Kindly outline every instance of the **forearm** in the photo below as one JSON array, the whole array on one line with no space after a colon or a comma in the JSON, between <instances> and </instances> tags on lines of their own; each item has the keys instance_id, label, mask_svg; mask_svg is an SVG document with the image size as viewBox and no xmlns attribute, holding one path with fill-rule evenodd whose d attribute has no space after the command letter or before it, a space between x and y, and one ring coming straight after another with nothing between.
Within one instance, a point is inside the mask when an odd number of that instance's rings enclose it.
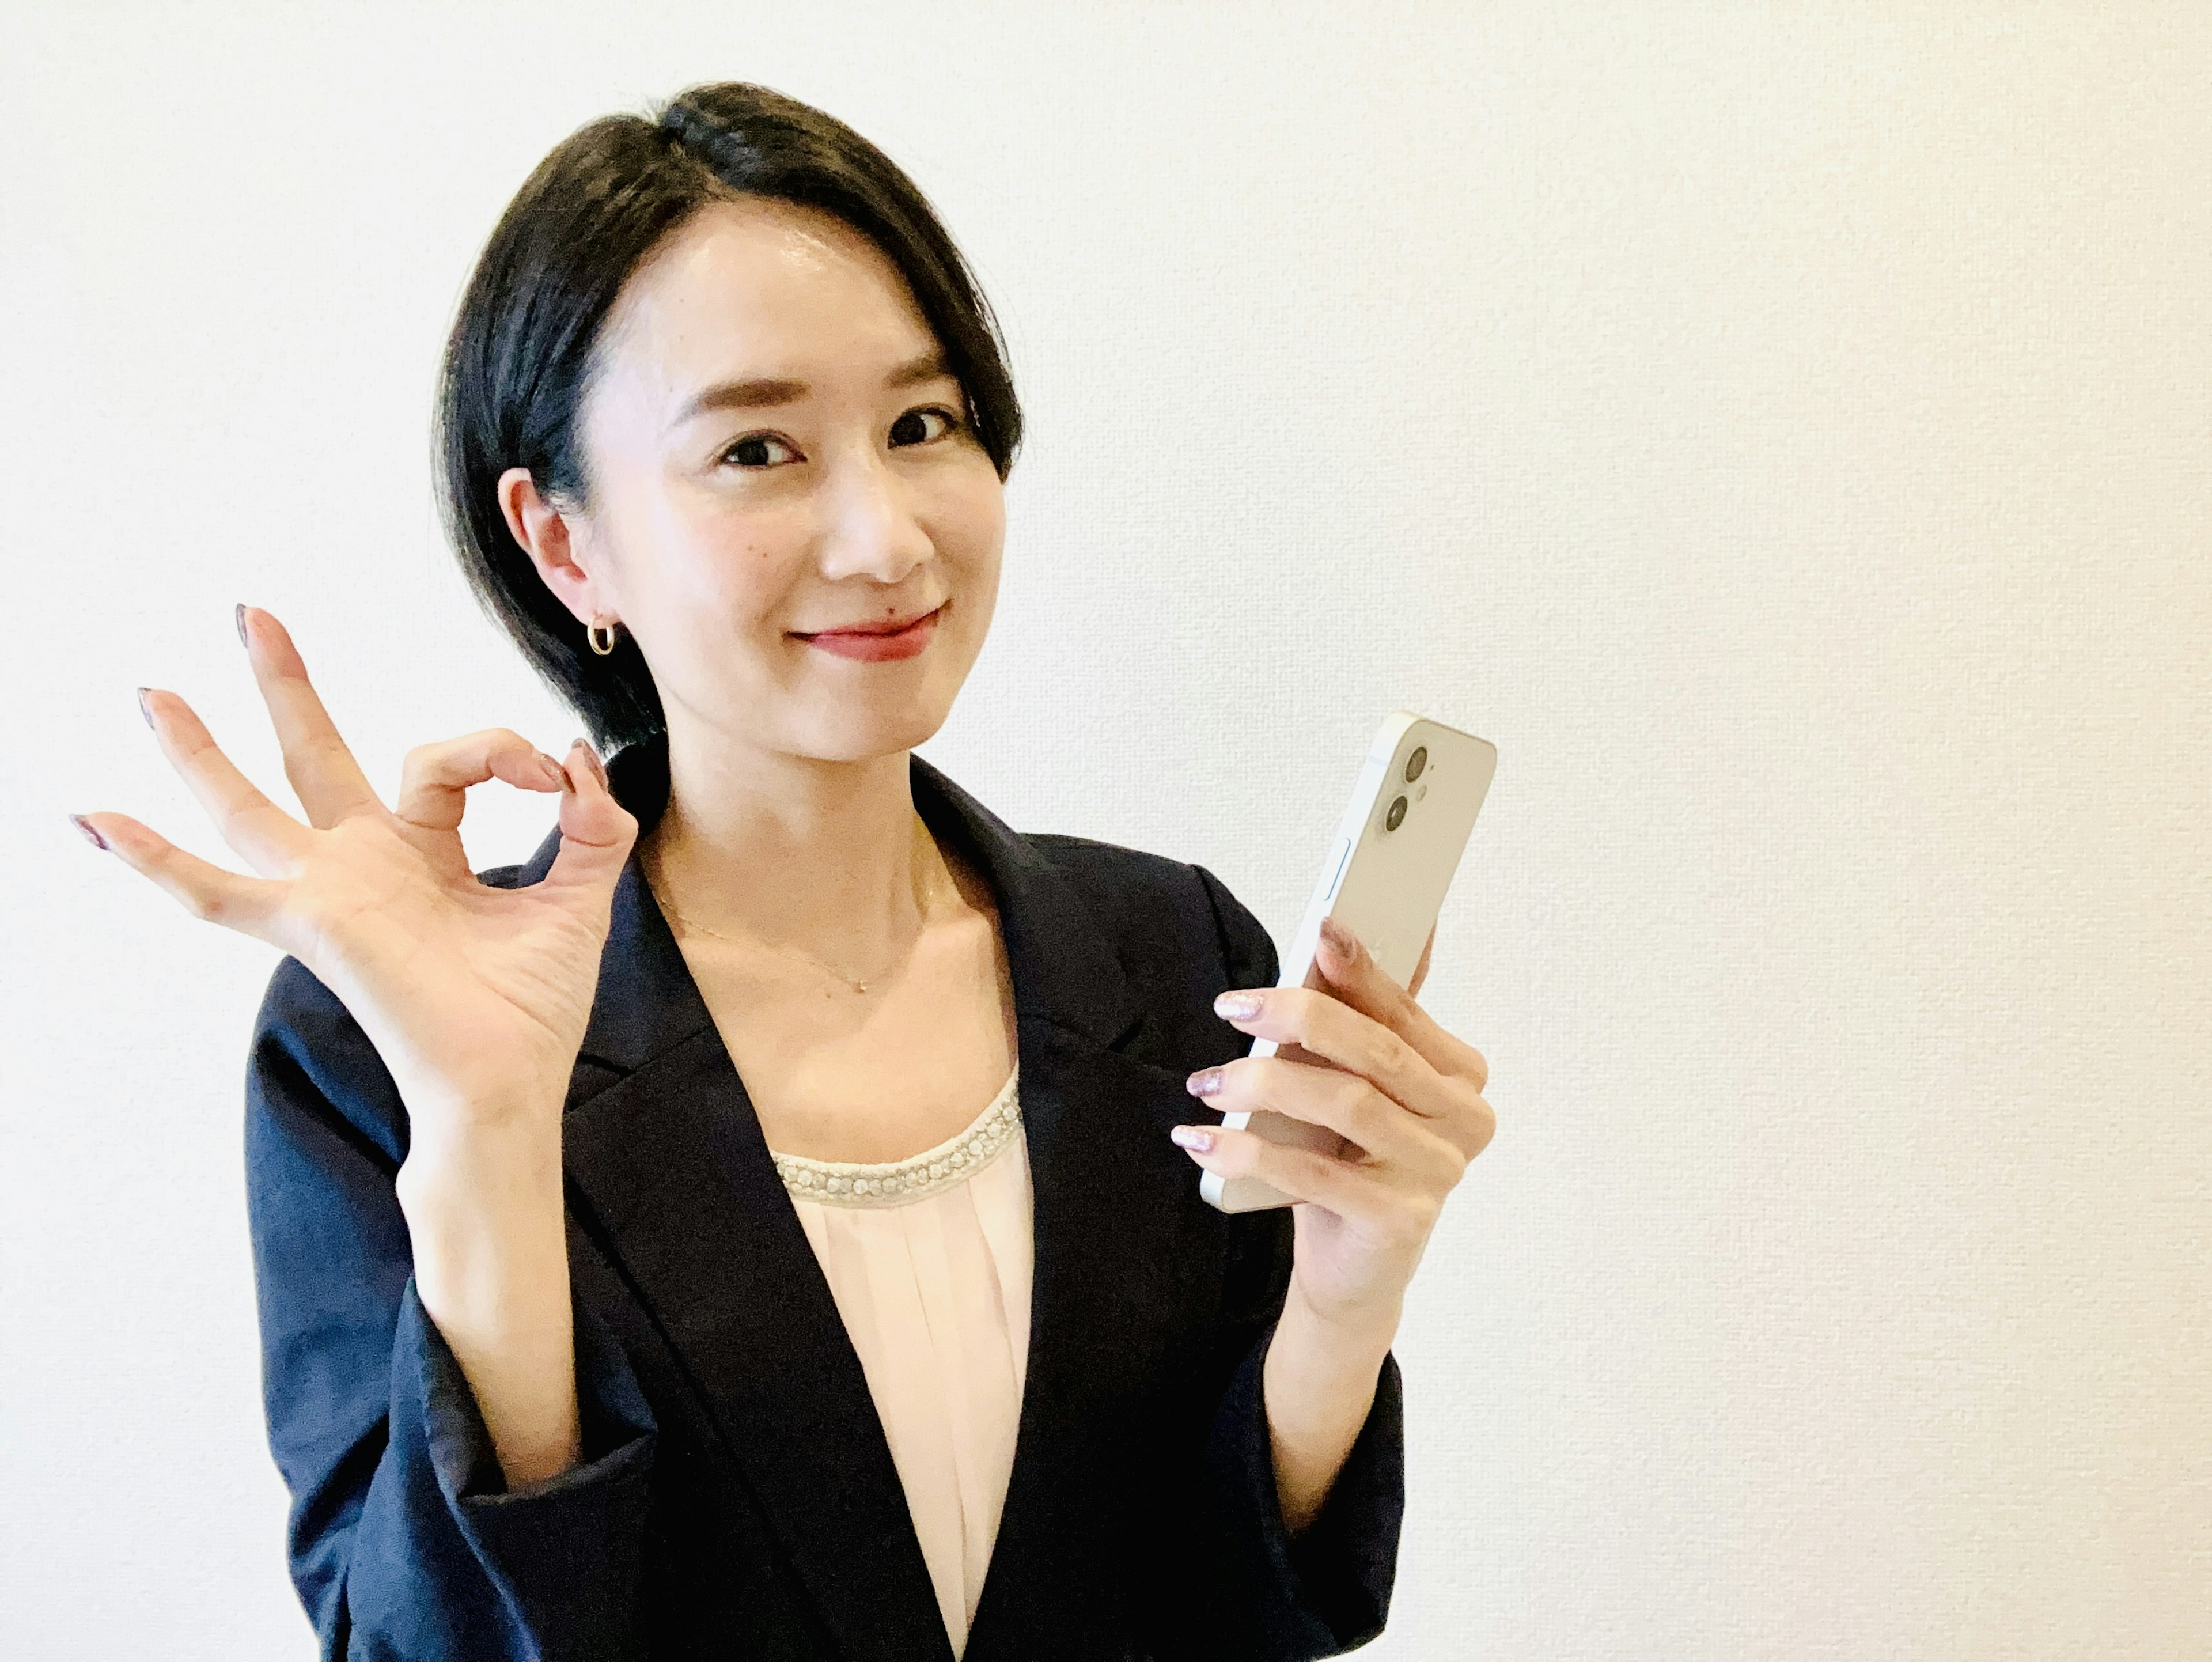
<instances>
[{"instance_id":1,"label":"forearm","mask_svg":"<svg viewBox=\"0 0 2212 1662\"><path fill-rule=\"evenodd\" d=\"M1279 1496L1285 1528L1294 1537L1305 1529L1319 1513L1373 1405L1378 1379L1396 1328L1397 1311L1355 1329L1329 1323L1314 1314L1292 1285L1263 1364L1264 1396Z\"/></svg>"},{"instance_id":2,"label":"forearm","mask_svg":"<svg viewBox=\"0 0 2212 1662\"><path fill-rule=\"evenodd\" d=\"M579 1463L582 1453L557 1118L549 1132L538 1119L471 1129L434 1147L416 1146L400 1172L399 1197L410 1233L417 1295L467 1379L510 1488L555 1476Z\"/></svg>"}]
</instances>

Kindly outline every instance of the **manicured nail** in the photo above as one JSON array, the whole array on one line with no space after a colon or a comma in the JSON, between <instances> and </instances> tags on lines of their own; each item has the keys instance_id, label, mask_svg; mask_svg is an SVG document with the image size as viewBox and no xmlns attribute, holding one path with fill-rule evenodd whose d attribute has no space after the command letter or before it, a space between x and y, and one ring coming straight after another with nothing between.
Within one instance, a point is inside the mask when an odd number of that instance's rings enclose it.
<instances>
[{"instance_id":1,"label":"manicured nail","mask_svg":"<svg viewBox=\"0 0 2212 1662\"><path fill-rule=\"evenodd\" d=\"M1170 1139L1182 1148L1201 1153L1212 1152L1215 1148L1217 1138L1214 1130L1203 1127L1178 1125L1170 1129Z\"/></svg>"},{"instance_id":2,"label":"manicured nail","mask_svg":"<svg viewBox=\"0 0 2212 1662\"><path fill-rule=\"evenodd\" d=\"M1225 1020L1237 1020L1249 1019L1258 1014L1261 1001L1261 995L1255 991L1234 990L1222 993L1216 997L1213 1005L1216 1014Z\"/></svg>"},{"instance_id":3,"label":"manicured nail","mask_svg":"<svg viewBox=\"0 0 2212 1662\"><path fill-rule=\"evenodd\" d=\"M587 740L580 736L574 740L572 748L581 747L585 762L602 789L611 789L609 779L604 766L596 751Z\"/></svg>"},{"instance_id":4,"label":"manicured nail","mask_svg":"<svg viewBox=\"0 0 2212 1662\"><path fill-rule=\"evenodd\" d=\"M138 704L143 717L149 728L155 727L155 718L148 701L149 688L142 686L136 690Z\"/></svg>"},{"instance_id":5,"label":"manicured nail","mask_svg":"<svg viewBox=\"0 0 2212 1662\"><path fill-rule=\"evenodd\" d=\"M82 815L72 813L69 817L76 828L96 847L104 850L108 849L110 846L94 826L88 822Z\"/></svg>"},{"instance_id":6,"label":"manicured nail","mask_svg":"<svg viewBox=\"0 0 2212 1662\"><path fill-rule=\"evenodd\" d=\"M1347 965L1356 960L1359 950L1357 937L1332 916L1322 919L1321 932L1340 959Z\"/></svg>"},{"instance_id":7,"label":"manicured nail","mask_svg":"<svg viewBox=\"0 0 2212 1662\"><path fill-rule=\"evenodd\" d=\"M1218 1065L1194 1072L1187 1078L1186 1089L1193 1096L1206 1097L1218 1093L1224 1083L1223 1069Z\"/></svg>"},{"instance_id":8,"label":"manicured nail","mask_svg":"<svg viewBox=\"0 0 2212 1662\"><path fill-rule=\"evenodd\" d=\"M247 635L245 614L246 608L245 603L240 602L236 605L234 611L234 618L238 634L242 645L250 647L250 642Z\"/></svg>"}]
</instances>

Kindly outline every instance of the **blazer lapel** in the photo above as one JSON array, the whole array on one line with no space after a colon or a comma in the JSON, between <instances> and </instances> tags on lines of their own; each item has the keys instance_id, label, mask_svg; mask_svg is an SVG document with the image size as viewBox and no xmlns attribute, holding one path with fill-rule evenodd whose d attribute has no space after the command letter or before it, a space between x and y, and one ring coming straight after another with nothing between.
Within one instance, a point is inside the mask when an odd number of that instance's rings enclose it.
<instances>
[{"instance_id":1,"label":"blazer lapel","mask_svg":"<svg viewBox=\"0 0 2212 1662\"><path fill-rule=\"evenodd\" d=\"M617 883L599 984L564 1122L564 1162L573 1186L680 1360L846 1657L951 1661L934 1592L864 1373L802 1227L775 1172L749 1098L634 855ZM1035 849L920 757L910 761L913 797L926 823L972 860L994 889L1013 981L1024 1122L1032 1173L1036 1247L1029 1355L1014 1464L995 1549L966 1651L967 1662L1030 1656L1080 1613L1066 1602L1087 1579L1058 1555L1097 1524L1081 1513L1099 1475L1089 1452L1120 1434L1169 1343L1175 1311L1218 1275L1225 1239L1219 1215L1189 1203L1195 1178L1164 1132L1190 1111L1180 1075L1121 1053L1147 1025L1098 920ZM666 801L666 742L664 737L624 748L608 763L616 795L650 829ZM521 872L522 882L541 878L559 846L556 829Z\"/></svg>"},{"instance_id":2,"label":"blazer lapel","mask_svg":"<svg viewBox=\"0 0 2212 1662\"><path fill-rule=\"evenodd\" d=\"M980 865L996 894L1016 995L1023 1115L1032 1175L1035 1250L1030 1348L1015 1456L1000 1524L963 1662L1024 1662L1066 1650L1073 1636L1109 1628L1123 1612L1097 1608L1101 1565L1085 1560L1106 1527L1100 1499L1116 1491L1133 1425L1152 1410L1195 1304L1218 1288L1229 1239L1224 1215L1195 1202L1197 1173L1166 1133L1196 1113L1182 1071L1135 1056L1149 1023L1098 917L1030 843L927 764L915 758L915 800L926 821Z\"/></svg>"},{"instance_id":3,"label":"blazer lapel","mask_svg":"<svg viewBox=\"0 0 2212 1662\"><path fill-rule=\"evenodd\" d=\"M759 1502L842 1656L877 1662L951 1661L951 1649L881 1423L829 1286L775 1168L749 1096L634 855L617 881L599 988L564 1118L564 1166L594 1232L618 1262L690 1379L715 1431ZM666 793L665 740L619 752L608 764L616 795L647 825L658 819ZM556 829L523 876L541 875L559 845Z\"/></svg>"}]
</instances>

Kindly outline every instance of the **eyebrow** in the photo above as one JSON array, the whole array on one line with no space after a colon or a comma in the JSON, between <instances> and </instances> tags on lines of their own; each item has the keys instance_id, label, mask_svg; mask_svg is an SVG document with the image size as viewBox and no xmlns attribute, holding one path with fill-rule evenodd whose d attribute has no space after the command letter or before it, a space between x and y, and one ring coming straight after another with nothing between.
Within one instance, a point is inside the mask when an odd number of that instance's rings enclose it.
<instances>
[{"instance_id":1,"label":"eyebrow","mask_svg":"<svg viewBox=\"0 0 2212 1662\"><path fill-rule=\"evenodd\" d=\"M798 402L807 397L811 389L805 380L775 378L747 378L720 382L707 387L688 400L670 425L672 430L705 413L720 411L774 408ZM889 390L952 376L942 350L932 350L896 367L886 376L883 385Z\"/></svg>"}]
</instances>

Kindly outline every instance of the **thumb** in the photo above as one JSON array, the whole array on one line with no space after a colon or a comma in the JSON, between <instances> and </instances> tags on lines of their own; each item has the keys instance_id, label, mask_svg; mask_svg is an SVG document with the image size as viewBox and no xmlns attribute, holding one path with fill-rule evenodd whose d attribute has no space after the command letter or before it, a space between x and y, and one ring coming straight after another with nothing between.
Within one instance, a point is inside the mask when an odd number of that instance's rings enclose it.
<instances>
[{"instance_id":1,"label":"thumb","mask_svg":"<svg viewBox=\"0 0 2212 1662\"><path fill-rule=\"evenodd\" d=\"M561 798L558 821L562 841L544 881L557 887L611 892L637 835L640 822L613 797L604 765L589 742L578 737L561 763L569 784Z\"/></svg>"},{"instance_id":2,"label":"thumb","mask_svg":"<svg viewBox=\"0 0 2212 1662\"><path fill-rule=\"evenodd\" d=\"M1371 1017L1382 1020L1407 997L1405 989L1383 972L1378 963L1351 929L1333 916L1322 920L1316 960L1334 995Z\"/></svg>"},{"instance_id":3,"label":"thumb","mask_svg":"<svg viewBox=\"0 0 2212 1662\"><path fill-rule=\"evenodd\" d=\"M1339 999L1396 1032L1433 1066L1443 1071L1466 1071L1474 1050L1443 1027L1415 999L1411 990L1391 980L1358 938L1331 917L1322 925L1324 950L1315 958ZM1433 928L1421 962L1425 966L1433 947Z\"/></svg>"},{"instance_id":4,"label":"thumb","mask_svg":"<svg viewBox=\"0 0 2212 1662\"><path fill-rule=\"evenodd\" d=\"M1408 997L1417 999L1430 969L1436 937L1436 925L1432 923L1419 961L1406 987Z\"/></svg>"}]
</instances>

